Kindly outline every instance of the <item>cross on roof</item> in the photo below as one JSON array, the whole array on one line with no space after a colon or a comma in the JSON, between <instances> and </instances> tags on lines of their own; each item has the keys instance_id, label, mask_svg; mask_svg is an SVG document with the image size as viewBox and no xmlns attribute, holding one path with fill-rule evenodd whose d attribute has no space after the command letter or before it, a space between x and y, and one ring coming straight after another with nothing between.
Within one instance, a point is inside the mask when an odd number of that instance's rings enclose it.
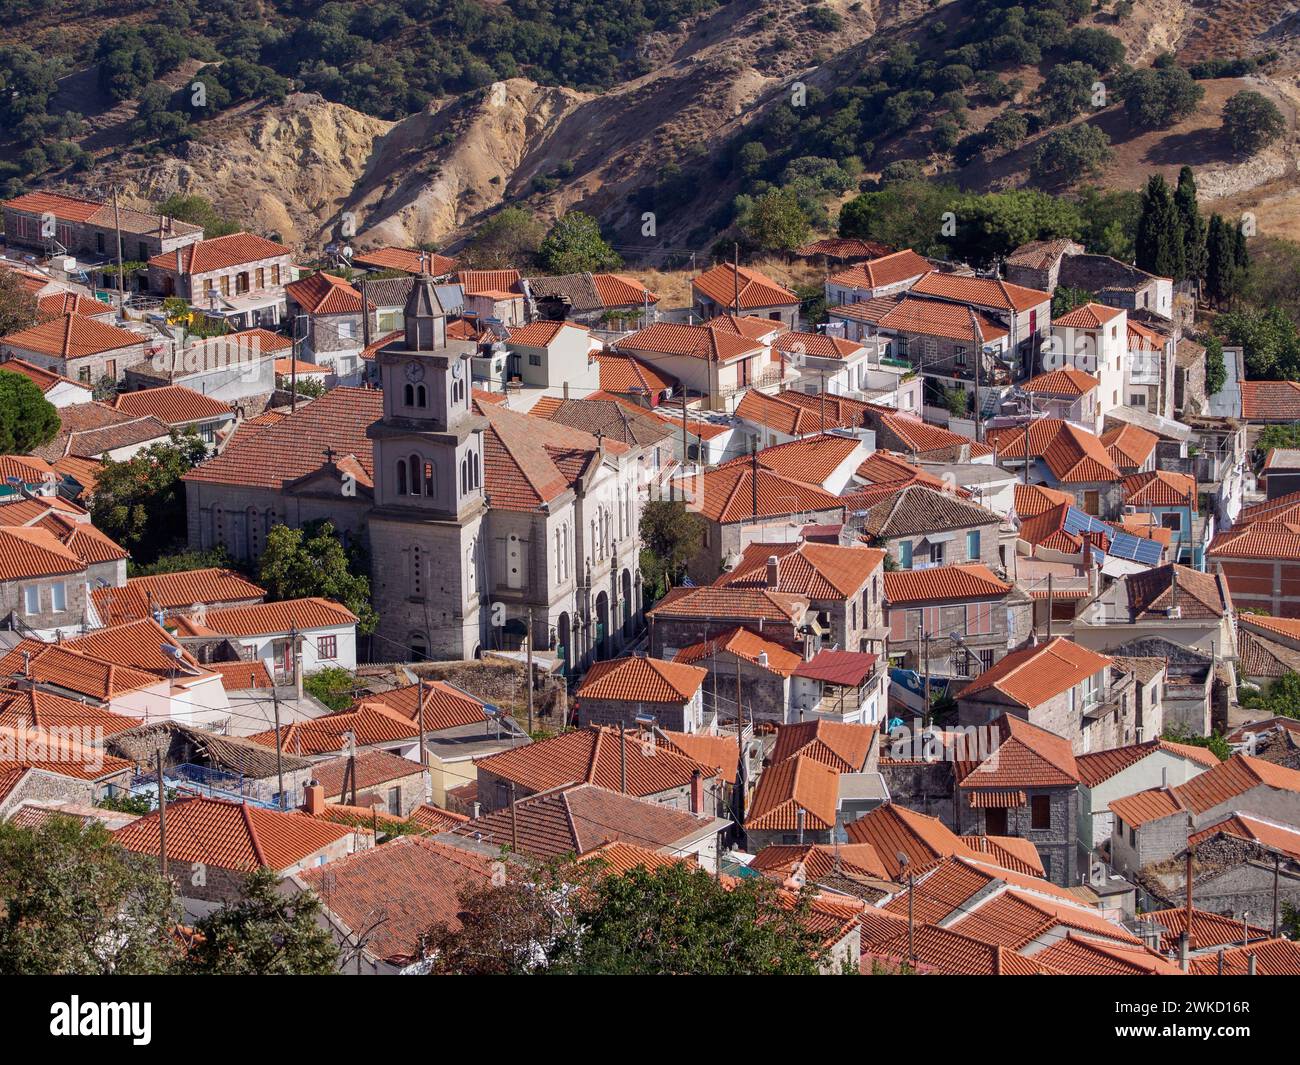
<instances>
[{"instance_id":1,"label":"cross on roof","mask_svg":"<svg viewBox=\"0 0 1300 1065\"><path fill-rule=\"evenodd\" d=\"M328 464L332 464L334 457L337 453L331 446L327 446L323 453Z\"/></svg>"}]
</instances>

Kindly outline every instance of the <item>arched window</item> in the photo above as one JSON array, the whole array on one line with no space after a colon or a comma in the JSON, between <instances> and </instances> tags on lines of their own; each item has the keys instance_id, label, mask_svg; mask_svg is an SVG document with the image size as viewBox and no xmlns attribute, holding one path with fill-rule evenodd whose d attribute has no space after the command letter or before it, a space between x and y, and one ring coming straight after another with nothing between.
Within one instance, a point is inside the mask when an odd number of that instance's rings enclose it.
<instances>
[{"instance_id":1,"label":"arched window","mask_svg":"<svg viewBox=\"0 0 1300 1065\"><path fill-rule=\"evenodd\" d=\"M425 385L421 384L416 388L415 399L415 406L422 409L427 407L427 391Z\"/></svg>"},{"instance_id":2,"label":"arched window","mask_svg":"<svg viewBox=\"0 0 1300 1065\"><path fill-rule=\"evenodd\" d=\"M405 460L399 460L397 464L397 493L404 496L407 492L407 468Z\"/></svg>"},{"instance_id":3,"label":"arched window","mask_svg":"<svg viewBox=\"0 0 1300 1065\"><path fill-rule=\"evenodd\" d=\"M417 496L421 494L421 465L420 457L415 454L411 454L409 461L410 495Z\"/></svg>"},{"instance_id":4,"label":"arched window","mask_svg":"<svg viewBox=\"0 0 1300 1065\"><path fill-rule=\"evenodd\" d=\"M404 387L403 397L405 406L410 407L414 405L414 389L412 385L408 383Z\"/></svg>"},{"instance_id":5,"label":"arched window","mask_svg":"<svg viewBox=\"0 0 1300 1065\"><path fill-rule=\"evenodd\" d=\"M462 495L468 494L469 490L470 478L469 459L467 455L462 459L461 468L461 491Z\"/></svg>"},{"instance_id":6,"label":"arched window","mask_svg":"<svg viewBox=\"0 0 1300 1065\"><path fill-rule=\"evenodd\" d=\"M480 455L475 451L472 455L473 469L473 487L477 488L481 487L481 474Z\"/></svg>"}]
</instances>

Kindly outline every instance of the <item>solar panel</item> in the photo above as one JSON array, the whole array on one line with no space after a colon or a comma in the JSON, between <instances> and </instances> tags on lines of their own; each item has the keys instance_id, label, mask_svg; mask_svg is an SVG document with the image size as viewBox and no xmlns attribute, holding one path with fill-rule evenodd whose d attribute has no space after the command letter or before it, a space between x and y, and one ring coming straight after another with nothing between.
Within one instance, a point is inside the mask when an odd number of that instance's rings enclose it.
<instances>
[{"instance_id":1,"label":"solar panel","mask_svg":"<svg viewBox=\"0 0 1300 1065\"><path fill-rule=\"evenodd\" d=\"M1118 531L1112 526L1072 506L1067 509L1064 528L1073 535L1085 533L1104 533L1110 541L1109 555L1134 561L1149 566L1159 565L1162 555L1162 547L1158 542Z\"/></svg>"}]
</instances>

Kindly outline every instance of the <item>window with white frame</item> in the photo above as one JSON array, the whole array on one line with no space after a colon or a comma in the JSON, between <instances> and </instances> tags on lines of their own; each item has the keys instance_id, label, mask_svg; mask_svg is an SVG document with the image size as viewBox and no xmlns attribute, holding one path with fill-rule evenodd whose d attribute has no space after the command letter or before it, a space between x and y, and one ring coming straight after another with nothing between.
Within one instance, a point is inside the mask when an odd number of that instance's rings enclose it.
<instances>
[{"instance_id":1,"label":"window with white frame","mask_svg":"<svg viewBox=\"0 0 1300 1065\"><path fill-rule=\"evenodd\" d=\"M31 615L40 613L40 595L39 586L33 585L24 589L24 610L26 614Z\"/></svg>"},{"instance_id":2,"label":"window with white frame","mask_svg":"<svg viewBox=\"0 0 1300 1065\"><path fill-rule=\"evenodd\" d=\"M51 585L51 609L54 611L63 611L67 609L67 588L66 583L60 582Z\"/></svg>"}]
</instances>

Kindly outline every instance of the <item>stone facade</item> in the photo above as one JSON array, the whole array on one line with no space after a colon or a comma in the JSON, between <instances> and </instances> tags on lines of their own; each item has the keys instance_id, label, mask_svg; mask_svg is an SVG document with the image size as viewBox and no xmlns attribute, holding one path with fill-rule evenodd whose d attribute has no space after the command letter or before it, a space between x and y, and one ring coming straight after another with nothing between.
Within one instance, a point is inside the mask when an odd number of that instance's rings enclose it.
<instances>
[{"instance_id":1,"label":"stone facade","mask_svg":"<svg viewBox=\"0 0 1300 1065\"><path fill-rule=\"evenodd\" d=\"M1033 843L1042 859L1046 878L1059 886L1071 886L1078 883L1078 858L1075 837L1079 799L1077 787L1026 788L1027 805L1008 808L972 808L968 800L970 791L959 787L956 806L960 833L1010 836L1023 838Z\"/></svg>"}]
</instances>

